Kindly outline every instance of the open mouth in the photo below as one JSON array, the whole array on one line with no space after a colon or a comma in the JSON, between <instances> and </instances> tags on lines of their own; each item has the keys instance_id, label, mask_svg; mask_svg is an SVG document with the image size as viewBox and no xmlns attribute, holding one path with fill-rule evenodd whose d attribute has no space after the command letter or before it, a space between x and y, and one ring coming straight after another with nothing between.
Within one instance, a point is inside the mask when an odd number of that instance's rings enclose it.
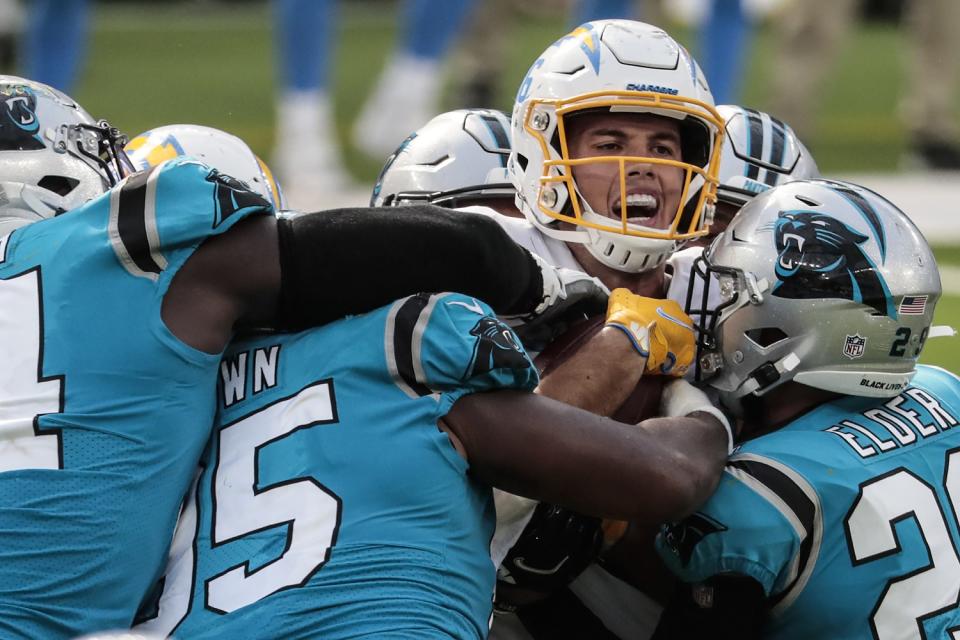
<instances>
[{"instance_id":1,"label":"open mouth","mask_svg":"<svg viewBox=\"0 0 960 640\"><path fill-rule=\"evenodd\" d=\"M802 253L805 241L804 237L798 234L784 233L782 237L783 241L785 247L794 247L798 253Z\"/></svg>"},{"instance_id":2,"label":"open mouth","mask_svg":"<svg viewBox=\"0 0 960 640\"><path fill-rule=\"evenodd\" d=\"M796 234L787 233L783 234L784 247L778 258L779 264L782 268L788 271L794 271L798 265L800 256L803 254L803 249L805 238Z\"/></svg>"},{"instance_id":3,"label":"open mouth","mask_svg":"<svg viewBox=\"0 0 960 640\"><path fill-rule=\"evenodd\" d=\"M655 218L660 208L660 203L658 197L652 194L631 194L626 197L626 214L628 222L636 221L645 222ZM613 204L611 210L615 217L619 217L621 213L621 209L622 201L618 197Z\"/></svg>"}]
</instances>

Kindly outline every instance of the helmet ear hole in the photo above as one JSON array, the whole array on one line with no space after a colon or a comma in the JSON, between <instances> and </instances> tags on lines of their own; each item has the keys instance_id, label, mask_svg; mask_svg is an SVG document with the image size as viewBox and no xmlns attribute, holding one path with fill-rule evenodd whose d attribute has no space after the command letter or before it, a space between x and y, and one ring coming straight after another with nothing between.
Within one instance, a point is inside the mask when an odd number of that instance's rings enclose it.
<instances>
[{"instance_id":1,"label":"helmet ear hole","mask_svg":"<svg viewBox=\"0 0 960 640\"><path fill-rule=\"evenodd\" d=\"M36 184L42 188L48 190L61 196L66 196L79 185L79 180L59 175L47 175L40 179Z\"/></svg>"},{"instance_id":2,"label":"helmet ear hole","mask_svg":"<svg viewBox=\"0 0 960 640\"><path fill-rule=\"evenodd\" d=\"M763 348L767 348L789 337L784 331L776 327L764 327L766 328L752 329L745 332L745 336L759 347Z\"/></svg>"}]
</instances>

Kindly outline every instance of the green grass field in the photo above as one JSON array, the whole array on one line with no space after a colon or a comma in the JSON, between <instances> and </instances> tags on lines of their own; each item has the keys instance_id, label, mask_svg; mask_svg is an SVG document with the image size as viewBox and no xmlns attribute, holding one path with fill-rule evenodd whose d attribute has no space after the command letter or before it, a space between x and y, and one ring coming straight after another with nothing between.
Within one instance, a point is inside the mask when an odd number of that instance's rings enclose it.
<instances>
[{"instance_id":1,"label":"green grass field","mask_svg":"<svg viewBox=\"0 0 960 640\"><path fill-rule=\"evenodd\" d=\"M75 97L98 117L104 117L131 134L164 124L191 122L224 128L244 138L261 155L268 158L273 136L274 63L272 17L266 3L224 3L98 6L89 60ZM853 34L828 79L815 137L807 141L824 173L895 170L906 139L895 113L901 76L900 35L891 26L865 25ZM347 130L393 45L395 17L393 2L341 1L342 22L338 38L334 89L338 126L347 164L359 182L371 184L381 164L348 147ZM513 26L508 68L501 80L499 106L509 109L514 91L531 61L566 28L562 18L551 19L522 18ZM743 103L763 109L767 106L772 38L768 29L759 29L745 74ZM925 361L960 371L960 338L932 340L924 354ZM960 327L960 296L946 296L939 305L936 322ZM941 264L960 265L960 247L938 247L937 254ZM671 30L684 42L692 44L689 32Z\"/></svg>"},{"instance_id":2,"label":"green grass field","mask_svg":"<svg viewBox=\"0 0 960 640\"><path fill-rule=\"evenodd\" d=\"M243 137L260 153L268 153L272 140L274 72L272 17L267 3L209 3L98 5L89 63L75 94L95 114L107 116L130 133L175 121L197 122L225 128ZM893 26L868 24L855 31L825 85L816 136L807 141L824 172L895 170L905 137L895 115L901 77L900 36ZM336 45L335 100L342 141L346 144L346 131L394 43L395 3L353 0L341 3L342 20ZM512 25L508 68L501 79L499 107L509 109L514 91L531 61L567 27L560 16L552 19L524 17ZM769 28L759 28L745 73L742 103L763 109L770 103L767 92L772 44ZM358 178L372 180L380 164L348 150L347 161ZM694 40L684 29L673 29L679 39L692 46Z\"/></svg>"}]
</instances>

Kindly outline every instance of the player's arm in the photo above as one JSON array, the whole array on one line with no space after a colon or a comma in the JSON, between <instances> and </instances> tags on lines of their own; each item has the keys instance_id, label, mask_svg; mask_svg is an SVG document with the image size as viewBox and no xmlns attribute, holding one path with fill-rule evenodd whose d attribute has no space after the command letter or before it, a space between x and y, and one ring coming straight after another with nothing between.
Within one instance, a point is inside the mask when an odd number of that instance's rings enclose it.
<instances>
[{"instance_id":1,"label":"player's arm","mask_svg":"<svg viewBox=\"0 0 960 640\"><path fill-rule=\"evenodd\" d=\"M545 369L537 393L604 416L612 416L635 388L644 371L657 375L666 373L682 375L691 363L695 349L692 322L674 301L641 297L622 289L616 289L610 297L604 326L587 340L565 361L550 369ZM650 387L651 393L659 393L659 387Z\"/></svg>"},{"instance_id":2,"label":"player's arm","mask_svg":"<svg viewBox=\"0 0 960 640\"><path fill-rule=\"evenodd\" d=\"M708 498L719 480L728 449L728 430L713 409L704 405L704 411L690 410L681 417L648 419L637 425L625 425L535 394L507 391L471 394L458 400L443 421L463 446L473 476L509 492L565 506L585 514L646 522L663 522L684 517Z\"/></svg>"},{"instance_id":3,"label":"player's arm","mask_svg":"<svg viewBox=\"0 0 960 640\"><path fill-rule=\"evenodd\" d=\"M190 345L212 353L220 352L237 327L270 327L291 330L322 324L349 314L369 311L393 300L420 291L459 291L484 300L500 314L528 315L542 319L576 301L596 299L602 294L589 278L567 280L512 241L495 220L422 204L416 207L384 209L372 208L345 209L278 219L262 215L238 223L232 229L205 242L178 271L163 301L163 319L173 333Z\"/></svg>"},{"instance_id":4,"label":"player's arm","mask_svg":"<svg viewBox=\"0 0 960 640\"><path fill-rule=\"evenodd\" d=\"M634 350L626 336L615 328L604 327L580 346L568 359L549 370L545 370L536 393L603 416L610 416L616 411L635 387L644 370L646 359Z\"/></svg>"},{"instance_id":5,"label":"player's arm","mask_svg":"<svg viewBox=\"0 0 960 640\"><path fill-rule=\"evenodd\" d=\"M767 612L766 602L762 586L751 578L740 575L724 574L696 584L680 583L673 598L664 610L652 640L687 640L693 638L735 638L745 640L759 639L761 628Z\"/></svg>"}]
</instances>

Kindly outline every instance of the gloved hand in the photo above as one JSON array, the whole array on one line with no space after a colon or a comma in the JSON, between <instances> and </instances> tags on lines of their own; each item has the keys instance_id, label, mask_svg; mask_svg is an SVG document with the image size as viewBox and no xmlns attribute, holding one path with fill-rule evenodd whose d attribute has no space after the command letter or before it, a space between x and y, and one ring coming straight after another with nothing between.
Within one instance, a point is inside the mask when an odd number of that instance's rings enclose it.
<instances>
[{"instance_id":1,"label":"gloved hand","mask_svg":"<svg viewBox=\"0 0 960 640\"><path fill-rule=\"evenodd\" d=\"M625 332L639 353L647 358L646 371L655 374L664 374L680 377L684 375L692 362L696 352L693 322L675 301L638 296L623 288L617 288L610 294L605 325L617 327Z\"/></svg>"},{"instance_id":2,"label":"gloved hand","mask_svg":"<svg viewBox=\"0 0 960 640\"><path fill-rule=\"evenodd\" d=\"M527 602L543 597L568 585L599 555L603 539L602 519L581 515L568 509L556 505L541 503L537 507L532 517L517 541L507 554L498 570L498 607L503 610L512 610ZM516 593L519 589L523 591L522 602L512 602L509 597L504 597L504 592ZM510 585L510 589L503 589L504 584Z\"/></svg>"},{"instance_id":3,"label":"gloved hand","mask_svg":"<svg viewBox=\"0 0 960 640\"><path fill-rule=\"evenodd\" d=\"M667 417L686 416L696 412L704 412L715 416L725 428L728 436L728 453L734 449L734 434L727 416L716 406L712 403L706 393L683 379L671 381L663 387L661 395L661 415Z\"/></svg>"},{"instance_id":4,"label":"gloved hand","mask_svg":"<svg viewBox=\"0 0 960 640\"><path fill-rule=\"evenodd\" d=\"M515 332L528 350L539 351L568 328L571 322L602 313L607 304L609 290L599 279L576 270L553 267L538 256L531 254L540 267L543 281L543 297L541 302L530 314L518 316L507 316L503 318Z\"/></svg>"}]
</instances>

